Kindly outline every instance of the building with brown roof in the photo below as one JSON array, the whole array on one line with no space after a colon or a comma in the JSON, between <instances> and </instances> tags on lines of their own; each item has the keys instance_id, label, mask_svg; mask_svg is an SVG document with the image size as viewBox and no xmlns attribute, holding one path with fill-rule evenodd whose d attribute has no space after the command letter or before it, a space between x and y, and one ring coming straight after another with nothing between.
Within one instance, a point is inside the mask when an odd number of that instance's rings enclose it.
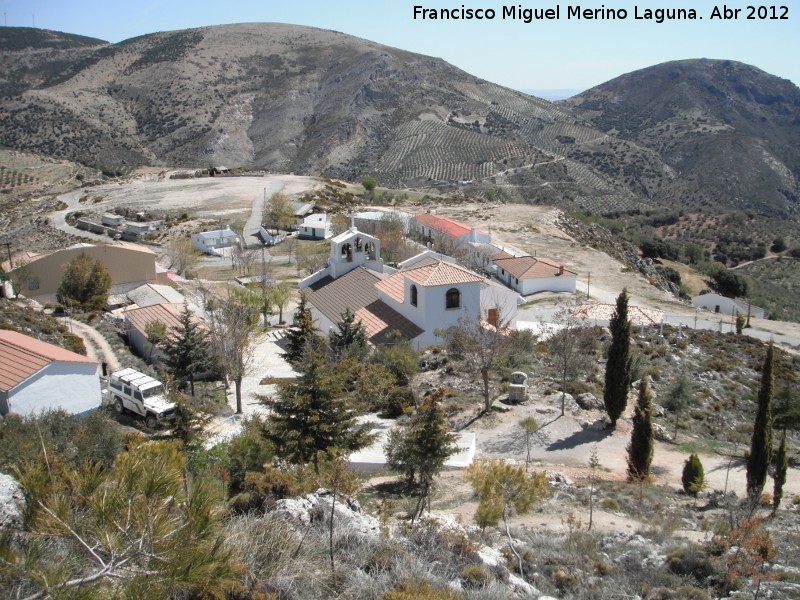
<instances>
[{"instance_id":1,"label":"building with brown roof","mask_svg":"<svg viewBox=\"0 0 800 600\"><path fill-rule=\"evenodd\" d=\"M494 275L501 281L524 296L545 291L574 293L576 289L576 273L569 270L563 265L549 259L529 256L508 256L498 255L493 258L495 269Z\"/></svg>"},{"instance_id":2,"label":"building with brown roof","mask_svg":"<svg viewBox=\"0 0 800 600\"><path fill-rule=\"evenodd\" d=\"M428 251L401 264L401 270L384 269L380 256L380 243L378 239L352 228L331 241L331 255L325 268L300 282L300 290L306 290L308 303L319 329L324 335L341 320L345 310L350 309L366 327L371 343L377 345L396 338L398 334L418 348L444 341L435 333L459 325L460 320L480 318L497 321L501 313L504 324L510 325L516 318L517 295L456 264L448 257L442 257Z\"/></svg>"},{"instance_id":3,"label":"building with brown roof","mask_svg":"<svg viewBox=\"0 0 800 600\"><path fill-rule=\"evenodd\" d=\"M100 406L102 399L98 363L94 360L59 347L13 331L0 330L0 414L30 415L50 409L62 409L71 414L82 414Z\"/></svg>"},{"instance_id":4,"label":"building with brown roof","mask_svg":"<svg viewBox=\"0 0 800 600\"><path fill-rule=\"evenodd\" d=\"M14 262L15 269L25 268L26 281L19 293L42 302L55 302L57 290L60 284L66 264L73 260L82 253L102 262L111 277L112 285L109 293L116 294L124 293L146 283L155 283L157 279L156 274L156 255L152 250L140 245L124 242L117 242L113 244L101 244L95 245L81 243L46 254L19 257Z\"/></svg>"},{"instance_id":5,"label":"building with brown roof","mask_svg":"<svg viewBox=\"0 0 800 600\"><path fill-rule=\"evenodd\" d=\"M414 231L417 235L428 247L444 253L448 253L465 246L469 243L488 243L492 240L489 233L448 218L426 212L422 214L415 216L412 225Z\"/></svg>"},{"instance_id":6,"label":"building with brown roof","mask_svg":"<svg viewBox=\"0 0 800 600\"><path fill-rule=\"evenodd\" d=\"M160 364L160 351L148 340L147 329L148 325L159 322L163 324L168 332L180 328L180 316L185 306L177 303L163 303L124 311L125 328L128 338L129 344L135 349L138 354L153 364Z\"/></svg>"}]
</instances>

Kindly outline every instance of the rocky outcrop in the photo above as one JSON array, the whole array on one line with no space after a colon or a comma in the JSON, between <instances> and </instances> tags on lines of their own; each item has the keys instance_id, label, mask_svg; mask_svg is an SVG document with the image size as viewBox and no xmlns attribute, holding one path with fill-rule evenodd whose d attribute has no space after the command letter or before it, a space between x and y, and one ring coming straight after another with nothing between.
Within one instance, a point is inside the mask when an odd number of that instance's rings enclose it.
<instances>
[{"instance_id":1,"label":"rocky outcrop","mask_svg":"<svg viewBox=\"0 0 800 600\"><path fill-rule=\"evenodd\" d=\"M331 507L334 503L332 492L321 487L316 493L300 497L283 499L277 501L273 512L295 524L305 526L330 516ZM335 506L335 520L338 526L344 526L351 530L367 536L378 536L380 532L379 522L373 517L362 512L360 505L356 499L345 496L337 495Z\"/></svg>"},{"instance_id":2,"label":"rocky outcrop","mask_svg":"<svg viewBox=\"0 0 800 600\"><path fill-rule=\"evenodd\" d=\"M23 490L19 483L12 477L8 475L0 473L0 531L22 528L23 522L23 515L26 503Z\"/></svg>"}]
</instances>

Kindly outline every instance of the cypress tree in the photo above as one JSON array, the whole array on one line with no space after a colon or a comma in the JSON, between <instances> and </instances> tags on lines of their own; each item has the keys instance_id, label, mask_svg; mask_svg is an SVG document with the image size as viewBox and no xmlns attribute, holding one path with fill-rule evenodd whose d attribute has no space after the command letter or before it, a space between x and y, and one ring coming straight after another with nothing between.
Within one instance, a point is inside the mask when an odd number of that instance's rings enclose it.
<instances>
[{"instance_id":1,"label":"cypress tree","mask_svg":"<svg viewBox=\"0 0 800 600\"><path fill-rule=\"evenodd\" d=\"M293 327L288 330L286 337L286 352L281 356L296 368L301 364L308 344L314 345L319 338L316 332L316 329L311 311L306 305L307 299L305 292L301 292L300 296L300 300L295 313Z\"/></svg>"},{"instance_id":2,"label":"cypress tree","mask_svg":"<svg viewBox=\"0 0 800 600\"><path fill-rule=\"evenodd\" d=\"M604 395L604 401L605 407L611 421L611 427L615 429L617 421L626 408L628 392L631 384L631 366L632 360L630 346L631 323L628 318L628 298L627 289L623 289L617 299L615 311L609 323L612 339L608 354L605 376Z\"/></svg>"},{"instance_id":3,"label":"cypress tree","mask_svg":"<svg viewBox=\"0 0 800 600\"><path fill-rule=\"evenodd\" d=\"M766 482L768 470L772 457L772 430L771 403L773 395L774 375L774 346L770 342L762 371L761 383L758 398L758 405L751 442L750 452L747 461L746 475L748 496L752 502L757 502L760 497Z\"/></svg>"},{"instance_id":4,"label":"cypress tree","mask_svg":"<svg viewBox=\"0 0 800 600\"><path fill-rule=\"evenodd\" d=\"M700 492L703 487L705 482L704 477L704 468L697 454L692 453L685 463L682 474L682 483L684 491L688 494L695 496Z\"/></svg>"},{"instance_id":5,"label":"cypress tree","mask_svg":"<svg viewBox=\"0 0 800 600\"><path fill-rule=\"evenodd\" d=\"M776 512L781 502L783 491L783 487L786 481L786 477L788 468L788 456L786 446L786 430L781 431L781 440L776 454L773 499L773 515Z\"/></svg>"},{"instance_id":6,"label":"cypress tree","mask_svg":"<svg viewBox=\"0 0 800 600\"><path fill-rule=\"evenodd\" d=\"M652 420L652 396L649 390L648 379L646 375L641 381L638 399L633 415L633 426L630 443L627 448L628 453L627 464L627 480L640 482L649 480L653 455L654 431Z\"/></svg>"}]
</instances>

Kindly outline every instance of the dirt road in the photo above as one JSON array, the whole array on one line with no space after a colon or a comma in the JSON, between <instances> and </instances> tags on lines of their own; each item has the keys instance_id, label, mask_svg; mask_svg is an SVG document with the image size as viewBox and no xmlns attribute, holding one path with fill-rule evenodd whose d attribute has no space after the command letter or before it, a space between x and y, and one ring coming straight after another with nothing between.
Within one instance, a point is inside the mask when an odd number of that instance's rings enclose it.
<instances>
[{"instance_id":1,"label":"dirt road","mask_svg":"<svg viewBox=\"0 0 800 600\"><path fill-rule=\"evenodd\" d=\"M112 348L105 338L95 329L89 325L73 319L68 319L65 325L76 335L80 337L84 340L87 350L88 356L100 362L106 362L109 372L117 370L121 367L120 363Z\"/></svg>"}]
</instances>

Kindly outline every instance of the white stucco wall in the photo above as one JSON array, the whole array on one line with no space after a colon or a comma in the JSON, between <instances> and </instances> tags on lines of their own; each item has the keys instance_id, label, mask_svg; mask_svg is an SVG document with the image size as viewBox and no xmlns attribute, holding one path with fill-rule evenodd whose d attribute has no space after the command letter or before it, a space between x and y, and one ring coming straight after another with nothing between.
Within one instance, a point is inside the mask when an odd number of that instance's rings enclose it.
<instances>
[{"instance_id":1,"label":"white stucco wall","mask_svg":"<svg viewBox=\"0 0 800 600\"><path fill-rule=\"evenodd\" d=\"M515 329L518 315L518 303L522 301L518 293L497 283L493 283L481 289L481 313L483 318L486 319L488 315L488 311L495 308L499 309L501 325Z\"/></svg>"},{"instance_id":2,"label":"white stucco wall","mask_svg":"<svg viewBox=\"0 0 800 600\"><path fill-rule=\"evenodd\" d=\"M84 413L100 406L102 397L99 375L99 364L54 362L46 366L30 378L9 391L9 412L20 415L28 415L38 413L48 409L62 409L71 414Z\"/></svg>"},{"instance_id":3,"label":"white stucco wall","mask_svg":"<svg viewBox=\"0 0 800 600\"><path fill-rule=\"evenodd\" d=\"M570 275L566 274L559 276L535 278L536 279L524 279L520 280L521 288L517 290L524 295L532 294L544 291L557 292L569 292L574 293L576 289L576 275Z\"/></svg>"},{"instance_id":4,"label":"white stucco wall","mask_svg":"<svg viewBox=\"0 0 800 600\"><path fill-rule=\"evenodd\" d=\"M710 293L692 297L692 304L697 307L703 308L711 312L729 316L735 313L740 313L746 316L748 313L748 307L746 302L739 301L717 294ZM764 318L764 309L751 305L749 308L751 316L757 318Z\"/></svg>"},{"instance_id":5,"label":"white stucco wall","mask_svg":"<svg viewBox=\"0 0 800 600\"><path fill-rule=\"evenodd\" d=\"M498 268L495 276L507 286L517 291L524 296L546 291L555 292L567 292L574 293L576 290L576 275L565 273L564 275L549 277L542 277L526 279L517 279L507 271Z\"/></svg>"},{"instance_id":6,"label":"white stucco wall","mask_svg":"<svg viewBox=\"0 0 800 600\"><path fill-rule=\"evenodd\" d=\"M404 280L404 301L400 304L382 292L380 296L383 301L425 331L414 340L421 347L432 344L442 344L442 339L436 336L434 331L438 329L445 330L459 325L459 319L476 319L481 308L481 299L480 286L478 282L472 283L441 286L425 286L417 285L417 307L412 306L410 302L410 288L413 283L409 278ZM446 309L446 295L447 291L455 286L461 293L461 300L459 309Z\"/></svg>"}]
</instances>

